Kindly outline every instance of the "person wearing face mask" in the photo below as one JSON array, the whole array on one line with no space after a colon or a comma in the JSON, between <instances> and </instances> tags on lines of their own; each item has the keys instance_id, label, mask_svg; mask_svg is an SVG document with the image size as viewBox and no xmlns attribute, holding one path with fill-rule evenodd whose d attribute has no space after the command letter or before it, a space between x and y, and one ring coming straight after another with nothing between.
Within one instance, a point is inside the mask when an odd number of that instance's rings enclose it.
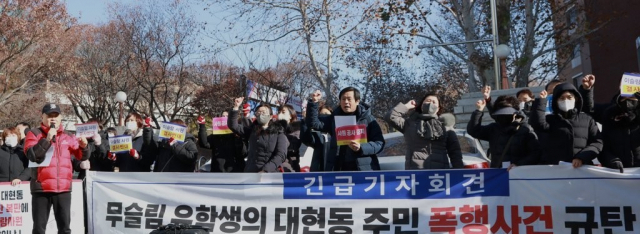
<instances>
[{"instance_id":1,"label":"person wearing face mask","mask_svg":"<svg viewBox=\"0 0 640 234\"><path fill-rule=\"evenodd\" d=\"M546 116L547 102L542 100L546 100L548 94L545 90L540 93L540 99L536 99L533 106L534 112L530 122L536 131L547 133L547 139L542 145L544 154L541 159L541 164L557 164L562 161L572 163L575 168L582 166L583 164L592 165L592 161L602 150L603 145L601 135L594 119L589 115L580 111L583 107L583 101L581 96L577 89L570 83L563 83L558 85L554 88L552 100L552 114Z\"/></svg>"},{"instance_id":2,"label":"person wearing face mask","mask_svg":"<svg viewBox=\"0 0 640 234\"><path fill-rule=\"evenodd\" d=\"M300 139L302 143L308 147L313 148L313 153L311 162L309 170L312 172L324 171L326 162L327 154L329 152L330 144L330 134L326 132L322 132L309 128L306 123L302 122L301 125L301 132ZM331 116L332 112L331 108L323 104L319 108L319 114L318 118L322 121L324 121Z\"/></svg>"},{"instance_id":3,"label":"person wearing face mask","mask_svg":"<svg viewBox=\"0 0 640 234\"><path fill-rule=\"evenodd\" d=\"M385 120L390 126L403 133L406 145L405 164L405 170L463 168L462 154L456 133L451 130L447 130L445 124L439 120L440 104L439 97L435 94L427 94L420 100L419 104L412 100L406 103L399 103L385 115Z\"/></svg>"},{"instance_id":4,"label":"person wearing face mask","mask_svg":"<svg viewBox=\"0 0 640 234\"><path fill-rule=\"evenodd\" d=\"M616 95L615 104L606 109L603 117L602 126L602 134L604 147L599 159L602 165L610 168L619 169L622 174L624 168L640 167L640 131L640 109L639 107L640 91L631 96Z\"/></svg>"},{"instance_id":5,"label":"person wearing face mask","mask_svg":"<svg viewBox=\"0 0 640 234\"><path fill-rule=\"evenodd\" d=\"M234 104L233 109L229 112L228 125L231 130L243 138L248 140L248 155L244 172L257 172L264 173L279 172L279 168L286 159L289 143L285 134L282 126L272 121L272 111L270 107L266 105L260 105L255 112L256 120L251 126L244 126L237 122L240 112L239 108L244 100L242 97L234 99Z\"/></svg>"},{"instance_id":6,"label":"person wearing face mask","mask_svg":"<svg viewBox=\"0 0 640 234\"><path fill-rule=\"evenodd\" d=\"M206 121L203 116L199 116L197 120L199 125L198 138L199 138L198 143L201 148L211 149L211 172L237 172L239 169L235 167L242 167L239 171L244 171L244 160L242 154L242 139L237 135L232 133L228 134L216 135L211 134L207 135ZM228 112L224 111L221 116L224 117L228 117ZM242 164L235 161L240 159L242 160Z\"/></svg>"},{"instance_id":7,"label":"person wearing face mask","mask_svg":"<svg viewBox=\"0 0 640 234\"><path fill-rule=\"evenodd\" d=\"M279 108L279 112L277 117L279 125L282 125L285 130L285 134L289 142L289 145L287 153L287 157L285 161L282 165L283 172L300 172L300 148L302 144L300 138L300 121L298 121L297 114L292 105L283 105Z\"/></svg>"},{"instance_id":8,"label":"person wearing face mask","mask_svg":"<svg viewBox=\"0 0 640 234\"><path fill-rule=\"evenodd\" d=\"M360 102L360 91L352 86L341 90L339 94L340 102L340 106L334 110L331 116L325 119L320 119L318 104L322 96L321 91L316 91L312 94L307 106L307 110L306 121L307 127L323 132L327 132L331 135L330 144L330 148L327 155L325 167L325 171L349 171L372 170L381 170L377 156L384 148L385 142L382 131L379 125L372 114L369 106ZM351 141L347 146L338 146L335 134L335 116L355 116L357 125L366 125L367 143L360 143L356 141Z\"/></svg>"},{"instance_id":9,"label":"person wearing face mask","mask_svg":"<svg viewBox=\"0 0 640 234\"><path fill-rule=\"evenodd\" d=\"M93 150L88 160L82 161L78 161L74 162L74 170L79 172L78 179L83 179L86 175L86 170L97 171L113 171L113 161L108 159L108 153L109 149L107 143L101 144L108 141L107 134L103 131L103 127L99 120L94 118L90 118L86 123L98 123L99 127L99 131L96 135L92 137L87 139Z\"/></svg>"},{"instance_id":10,"label":"person wearing face mask","mask_svg":"<svg viewBox=\"0 0 640 234\"><path fill-rule=\"evenodd\" d=\"M516 96L519 102L519 109L528 119L531 113L531 109L533 102L535 98L534 94L528 89L522 89L516 93Z\"/></svg>"},{"instance_id":11,"label":"person wearing face mask","mask_svg":"<svg viewBox=\"0 0 640 234\"><path fill-rule=\"evenodd\" d=\"M3 129L2 138L5 144L0 147L0 182L10 182L14 187L24 181L29 181L31 177L31 171L28 167L28 160L24 154L23 147L19 144L20 140L20 130L14 127Z\"/></svg>"},{"instance_id":12,"label":"person wearing face mask","mask_svg":"<svg viewBox=\"0 0 640 234\"><path fill-rule=\"evenodd\" d=\"M538 163L541 152L537 137L533 130L526 122L520 121L516 121L517 117L522 114L519 110L519 102L515 97L503 95L497 98L494 107L492 115L496 122L485 125L481 125L483 114L486 104L485 100L479 100L476 104L477 110L473 112L470 120L467 126L467 132L472 136L480 140L488 141L491 155L491 168L501 168L505 167L509 170L517 166L534 165Z\"/></svg>"},{"instance_id":13,"label":"person wearing face mask","mask_svg":"<svg viewBox=\"0 0 640 234\"><path fill-rule=\"evenodd\" d=\"M136 113L130 113L125 119L125 125L126 129L123 135L128 135L132 136L132 149L128 152L114 153L108 152L108 159L114 162L114 170L121 172L149 172L151 171L150 167L153 162L153 158L151 146L151 141L144 142L143 133L143 128L144 126L148 127L150 132L151 120L150 118L143 119L142 116Z\"/></svg>"}]
</instances>

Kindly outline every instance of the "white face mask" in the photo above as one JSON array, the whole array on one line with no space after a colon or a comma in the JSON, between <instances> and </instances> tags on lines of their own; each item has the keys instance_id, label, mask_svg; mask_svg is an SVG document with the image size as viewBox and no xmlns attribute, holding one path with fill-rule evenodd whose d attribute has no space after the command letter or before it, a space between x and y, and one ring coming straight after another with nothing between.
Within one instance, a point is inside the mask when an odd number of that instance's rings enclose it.
<instances>
[{"instance_id":1,"label":"white face mask","mask_svg":"<svg viewBox=\"0 0 640 234\"><path fill-rule=\"evenodd\" d=\"M15 136L8 136L10 137L6 137L5 141L4 141L7 146L11 147L15 147L18 143L18 138Z\"/></svg>"},{"instance_id":2,"label":"white face mask","mask_svg":"<svg viewBox=\"0 0 640 234\"><path fill-rule=\"evenodd\" d=\"M115 135L110 133L109 135L108 133L108 137L111 138L115 136Z\"/></svg>"},{"instance_id":3,"label":"white face mask","mask_svg":"<svg viewBox=\"0 0 640 234\"><path fill-rule=\"evenodd\" d=\"M286 114L281 113L279 114L278 115L278 120L286 120L288 123L291 119L291 116L290 115L286 115Z\"/></svg>"},{"instance_id":4,"label":"white face mask","mask_svg":"<svg viewBox=\"0 0 640 234\"><path fill-rule=\"evenodd\" d=\"M525 104L525 102L520 102L519 105L520 110L524 110Z\"/></svg>"},{"instance_id":5,"label":"white face mask","mask_svg":"<svg viewBox=\"0 0 640 234\"><path fill-rule=\"evenodd\" d=\"M565 100L563 101L558 101L558 106L560 110L566 112L575 108L575 100Z\"/></svg>"},{"instance_id":6,"label":"white face mask","mask_svg":"<svg viewBox=\"0 0 640 234\"><path fill-rule=\"evenodd\" d=\"M136 130L138 127L137 122L133 121L129 121L131 122L127 122L126 125L126 129L129 130Z\"/></svg>"}]
</instances>

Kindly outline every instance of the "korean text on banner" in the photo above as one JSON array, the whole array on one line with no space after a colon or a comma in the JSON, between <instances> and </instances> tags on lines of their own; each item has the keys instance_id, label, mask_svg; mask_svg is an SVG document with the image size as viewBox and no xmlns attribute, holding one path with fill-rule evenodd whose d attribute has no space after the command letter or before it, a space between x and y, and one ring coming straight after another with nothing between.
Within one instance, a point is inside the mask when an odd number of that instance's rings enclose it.
<instances>
[{"instance_id":1,"label":"korean text on banner","mask_svg":"<svg viewBox=\"0 0 640 234\"><path fill-rule=\"evenodd\" d=\"M336 125L335 134L338 146L349 145L351 141L356 141L360 143L367 143L367 138L366 125L357 125L356 122L355 116L335 116L335 127Z\"/></svg>"},{"instance_id":2,"label":"korean text on banner","mask_svg":"<svg viewBox=\"0 0 640 234\"><path fill-rule=\"evenodd\" d=\"M640 74L625 73L622 77L620 86L621 96L626 97L628 97L633 96L634 93L639 92L640 92Z\"/></svg>"},{"instance_id":3,"label":"korean text on banner","mask_svg":"<svg viewBox=\"0 0 640 234\"><path fill-rule=\"evenodd\" d=\"M176 141L184 142L186 137L187 128L188 127L177 124L166 122L161 122L160 124L161 130L160 128L159 138L164 139L168 139L173 137Z\"/></svg>"},{"instance_id":4,"label":"korean text on banner","mask_svg":"<svg viewBox=\"0 0 640 234\"><path fill-rule=\"evenodd\" d=\"M96 123L88 123L86 124L77 124L75 125L76 129L76 134L74 134L78 137L92 138L93 137L98 133L99 129L99 125Z\"/></svg>"},{"instance_id":5,"label":"korean text on banner","mask_svg":"<svg viewBox=\"0 0 640 234\"><path fill-rule=\"evenodd\" d=\"M421 233L510 233L514 234L535 233L601 233L634 234L640 230L640 204L636 201L640 193L640 186L636 186L640 176L640 168L630 168L623 174L611 169L588 166L577 168L555 166L523 166L514 168L508 172L504 169L480 169L319 173L249 173L230 175L214 173L196 174L192 173L170 174L89 172L87 177L88 233L102 233L106 230L119 233L147 233L163 224L176 223L206 226L214 233ZM157 196L157 191L162 191L164 196Z\"/></svg>"},{"instance_id":6,"label":"korean text on banner","mask_svg":"<svg viewBox=\"0 0 640 234\"><path fill-rule=\"evenodd\" d=\"M131 148L132 150L132 137L130 136L116 136L114 137L110 137L109 140L110 152L113 153L124 152L128 152Z\"/></svg>"},{"instance_id":7,"label":"korean text on banner","mask_svg":"<svg viewBox=\"0 0 640 234\"><path fill-rule=\"evenodd\" d=\"M231 134L232 132L229 128L227 124L228 117L219 117L217 118L213 118L212 122L213 130L213 135L218 135Z\"/></svg>"},{"instance_id":8,"label":"korean text on banner","mask_svg":"<svg viewBox=\"0 0 640 234\"><path fill-rule=\"evenodd\" d=\"M5 233L9 234L20 233L24 234L32 232L33 225L32 214L33 210L32 203L32 197L29 182L23 182L17 186L13 186L8 182L4 182L0 184L0 233ZM71 218L70 226L74 233L84 233L83 214L83 189L82 181L74 180L72 184L73 188L71 194ZM57 233L57 228L52 208L47 226L47 233Z\"/></svg>"}]
</instances>

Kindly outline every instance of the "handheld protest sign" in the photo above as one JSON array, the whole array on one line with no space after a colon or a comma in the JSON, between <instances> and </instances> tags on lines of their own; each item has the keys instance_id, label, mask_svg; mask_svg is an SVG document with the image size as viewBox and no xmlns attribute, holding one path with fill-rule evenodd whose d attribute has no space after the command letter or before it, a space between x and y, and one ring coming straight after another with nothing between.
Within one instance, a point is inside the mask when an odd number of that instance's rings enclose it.
<instances>
[{"instance_id":1,"label":"handheld protest sign","mask_svg":"<svg viewBox=\"0 0 640 234\"><path fill-rule=\"evenodd\" d=\"M626 73L624 73L621 80L620 87L621 96L625 97L629 97L634 95L634 93L639 92L640 92L640 74Z\"/></svg>"},{"instance_id":2,"label":"handheld protest sign","mask_svg":"<svg viewBox=\"0 0 640 234\"><path fill-rule=\"evenodd\" d=\"M362 144L367 142L366 125L357 125L356 123L355 116L335 116L335 127L336 125L335 134L338 146L349 145L351 141L356 141Z\"/></svg>"},{"instance_id":3,"label":"handheld protest sign","mask_svg":"<svg viewBox=\"0 0 640 234\"><path fill-rule=\"evenodd\" d=\"M84 124L77 124L75 125L76 131L75 136L78 137L92 138L93 137L98 133L99 129L99 125L96 123L88 123Z\"/></svg>"},{"instance_id":4,"label":"handheld protest sign","mask_svg":"<svg viewBox=\"0 0 640 234\"><path fill-rule=\"evenodd\" d=\"M160 128L159 138L162 139L168 139L173 137L176 140L180 142L184 142L186 137L187 127L185 126L173 123L166 122L162 122L160 123L161 129Z\"/></svg>"},{"instance_id":5,"label":"handheld protest sign","mask_svg":"<svg viewBox=\"0 0 640 234\"><path fill-rule=\"evenodd\" d=\"M212 123L213 133L211 134L216 135L218 135L231 134L232 132L229 128L227 124L228 118L226 117L216 117L218 118L213 118Z\"/></svg>"},{"instance_id":6,"label":"handheld protest sign","mask_svg":"<svg viewBox=\"0 0 640 234\"><path fill-rule=\"evenodd\" d=\"M108 142L109 140L110 151L111 153L128 152L132 149L132 137L128 135L121 135L123 136L119 136L109 137Z\"/></svg>"}]
</instances>

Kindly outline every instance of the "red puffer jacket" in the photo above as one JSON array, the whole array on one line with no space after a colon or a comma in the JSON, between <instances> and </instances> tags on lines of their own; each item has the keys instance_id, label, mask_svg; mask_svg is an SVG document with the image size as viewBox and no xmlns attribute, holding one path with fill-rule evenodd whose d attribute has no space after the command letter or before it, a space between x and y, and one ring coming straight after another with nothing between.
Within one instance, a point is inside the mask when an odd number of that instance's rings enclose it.
<instances>
[{"instance_id":1,"label":"red puffer jacket","mask_svg":"<svg viewBox=\"0 0 640 234\"><path fill-rule=\"evenodd\" d=\"M53 146L54 152L49 166L43 167L37 167L32 170L31 185L31 193L44 192L49 192L58 193L71 191L71 187L73 168L71 154L80 160L85 160L89 157L91 150L89 145L84 149L80 148L77 140L74 136L64 132L63 127L59 128L54 142L47 141L46 137L50 128L42 124L40 128L34 129L27 133L24 147L27 158L31 161L40 163L44 160L48 149Z\"/></svg>"}]
</instances>

